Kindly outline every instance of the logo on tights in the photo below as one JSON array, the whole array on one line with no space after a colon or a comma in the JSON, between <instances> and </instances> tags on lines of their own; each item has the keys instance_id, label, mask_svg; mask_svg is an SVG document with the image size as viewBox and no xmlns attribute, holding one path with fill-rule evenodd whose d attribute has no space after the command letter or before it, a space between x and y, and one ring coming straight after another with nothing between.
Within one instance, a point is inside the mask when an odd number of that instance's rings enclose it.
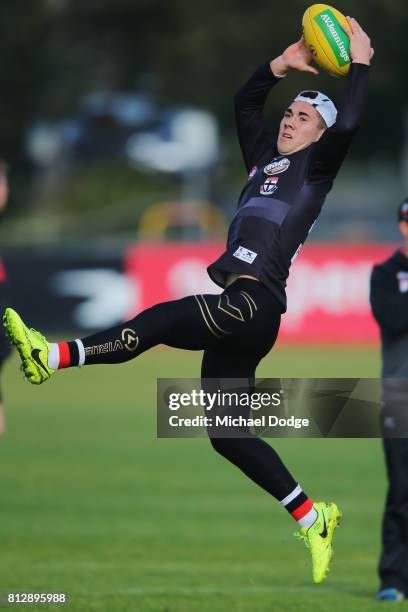
<instances>
[{"instance_id":1,"label":"logo on tights","mask_svg":"<svg viewBox=\"0 0 408 612\"><path fill-rule=\"evenodd\" d=\"M133 330L129 328L126 328L122 330L121 337L125 347L128 351L132 352L136 350L139 344L139 339L134 330Z\"/></svg>"},{"instance_id":2,"label":"logo on tights","mask_svg":"<svg viewBox=\"0 0 408 612\"><path fill-rule=\"evenodd\" d=\"M85 355L97 355L107 353L114 352L118 350L123 350L123 345L118 339L114 342L110 341L106 343L98 345L90 346L85 348Z\"/></svg>"}]
</instances>

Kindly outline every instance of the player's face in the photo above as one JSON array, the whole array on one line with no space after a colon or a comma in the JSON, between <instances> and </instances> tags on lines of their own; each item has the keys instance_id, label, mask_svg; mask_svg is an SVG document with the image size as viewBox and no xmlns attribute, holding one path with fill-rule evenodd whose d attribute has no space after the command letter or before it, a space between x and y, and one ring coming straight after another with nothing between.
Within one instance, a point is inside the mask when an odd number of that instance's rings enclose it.
<instances>
[{"instance_id":1,"label":"player's face","mask_svg":"<svg viewBox=\"0 0 408 612\"><path fill-rule=\"evenodd\" d=\"M9 193L8 180L6 175L0 173L0 210L2 210L5 206L6 205Z\"/></svg>"},{"instance_id":2,"label":"player's face","mask_svg":"<svg viewBox=\"0 0 408 612\"><path fill-rule=\"evenodd\" d=\"M314 107L305 102L297 101L291 104L285 112L281 121L277 144L279 153L287 155L303 149L315 142L321 137L325 130L323 126L321 117Z\"/></svg>"}]
</instances>

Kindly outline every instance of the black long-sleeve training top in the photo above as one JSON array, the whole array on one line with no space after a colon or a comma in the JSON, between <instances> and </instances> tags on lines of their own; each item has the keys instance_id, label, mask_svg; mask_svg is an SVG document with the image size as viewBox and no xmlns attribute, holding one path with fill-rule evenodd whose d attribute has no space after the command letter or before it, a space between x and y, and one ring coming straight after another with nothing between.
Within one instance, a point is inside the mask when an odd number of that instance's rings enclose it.
<instances>
[{"instance_id":1,"label":"black long-sleeve training top","mask_svg":"<svg viewBox=\"0 0 408 612\"><path fill-rule=\"evenodd\" d=\"M228 273L246 274L256 277L272 291L282 305L282 312L286 311L286 297L285 288L290 266L320 213L325 199L345 157L353 136L359 125L367 98L369 66L353 63L350 68L335 124L325 132L319 141L298 152L288 155L280 155L277 148L277 135L266 126L263 110L269 92L281 79L274 76L268 62L257 70L235 97L236 122L239 140L245 164L249 175L247 184L241 193L236 213L229 227L226 250L217 260L208 267L208 272L213 281L224 288Z\"/></svg>"},{"instance_id":2,"label":"black long-sleeve training top","mask_svg":"<svg viewBox=\"0 0 408 612\"><path fill-rule=\"evenodd\" d=\"M398 249L389 259L373 268L370 284L370 300L373 313L380 327L382 342L382 373L383 377L408 379L408 258Z\"/></svg>"}]
</instances>

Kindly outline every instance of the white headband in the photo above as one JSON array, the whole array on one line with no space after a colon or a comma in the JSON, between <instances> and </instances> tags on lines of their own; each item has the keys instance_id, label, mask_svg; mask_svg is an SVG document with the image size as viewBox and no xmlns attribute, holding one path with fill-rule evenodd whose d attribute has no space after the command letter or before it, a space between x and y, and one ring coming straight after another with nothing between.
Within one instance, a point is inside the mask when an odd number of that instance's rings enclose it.
<instances>
[{"instance_id":1,"label":"white headband","mask_svg":"<svg viewBox=\"0 0 408 612\"><path fill-rule=\"evenodd\" d=\"M337 110L332 100L322 93L318 91L306 90L297 95L294 101L298 101L305 102L313 106L323 119L327 127L330 128L336 122L337 114Z\"/></svg>"}]
</instances>

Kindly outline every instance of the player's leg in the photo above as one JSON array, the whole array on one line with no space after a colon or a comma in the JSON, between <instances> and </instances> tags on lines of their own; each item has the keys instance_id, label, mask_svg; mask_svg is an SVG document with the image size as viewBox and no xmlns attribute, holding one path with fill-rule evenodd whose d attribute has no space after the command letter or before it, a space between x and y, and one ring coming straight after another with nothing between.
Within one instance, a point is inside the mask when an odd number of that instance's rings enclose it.
<instances>
[{"instance_id":1,"label":"player's leg","mask_svg":"<svg viewBox=\"0 0 408 612\"><path fill-rule=\"evenodd\" d=\"M247 430L237 429L234 437L234 431L229 428L226 437L220 428L212 427L208 431L212 446L221 455L236 466L253 481L274 497L293 517L300 524L299 537L305 541L312 555L313 575L315 582L322 582L327 574L332 554L332 537L340 518L340 514L336 505L319 502L314 504L286 467L274 449L262 439L253 435ZM217 349L205 350L202 366L202 383L205 390L232 392L238 385L241 392L250 392L255 378L255 371L261 356L257 354L250 354L240 351L224 351ZM249 408L235 406L230 411L231 416L236 415L249 416ZM221 406L218 410L225 416L225 407Z\"/></svg>"},{"instance_id":2,"label":"player's leg","mask_svg":"<svg viewBox=\"0 0 408 612\"><path fill-rule=\"evenodd\" d=\"M228 341L231 336L246 334L252 340L251 332L246 330L253 317L255 306L237 290L228 289L222 294L189 296L183 299L161 303L145 310L129 321L114 327L71 342L49 343L41 333L27 327L16 312L9 308L5 312L4 323L10 337L19 352L26 378L34 384L40 384L46 380L58 369L85 365L122 363L134 358L157 344L165 344L172 347L193 350L200 350ZM269 293L266 288L257 290L263 293ZM251 282L259 285L256 281Z\"/></svg>"},{"instance_id":3,"label":"player's leg","mask_svg":"<svg viewBox=\"0 0 408 612\"><path fill-rule=\"evenodd\" d=\"M282 501L296 489L298 485L273 448L262 439L250 434L247 430L229 428L225 430L226 437L220 437L224 434L222 428L212 427L208 432L212 446L220 454L244 472L248 477L278 500ZM230 393L234 391L245 393L251 391L259 359L258 355L243 355L238 351L225 351L214 349L209 349L204 352L201 373L203 389L207 392L214 392L218 391ZM249 417L249 407L241 408L235 405L229 411L222 407L218 407L216 412L212 412L211 416L228 415ZM309 498L299 490L298 503L290 505L293 510L302 505ZM313 508L309 499L309 511ZM306 510L303 515L307 514Z\"/></svg>"},{"instance_id":4,"label":"player's leg","mask_svg":"<svg viewBox=\"0 0 408 612\"><path fill-rule=\"evenodd\" d=\"M212 325L208 325L206 314L200 301L205 296L190 296L183 299L161 303L145 310L131 320L111 328L71 342L49 343L41 333L26 326L18 314L10 308L6 309L4 317L4 324L11 340L19 352L26 377L34 384L39 384L45 381L58 369L77 366L96 364L109 364L122 363L134 358L157 344L166 344L173 347L194 350L199 350L211 345L218 338ZM219 298L215 295L206 296L208 303Z\"/></svg>"},{"instance_id":5,"label":"player's leg","mask_svg":"<svg viewBox=\"0 0 408 612\"><path fill-rule=\"evenodd\" d=\"M206 325L199 307L198 296L189 296L178 300L165 302L156 305L143 311L131 320L111 328L72 342L53 345L52 352L55 356L54 369L79 365L110 364L122 363L131 360L156 345L163 344L176 348L191 350L201 350L217 339ZM206 296L209 302L216 296ZM63 358L61 363L61 353Z\"/></svg>"}]
</instances>

